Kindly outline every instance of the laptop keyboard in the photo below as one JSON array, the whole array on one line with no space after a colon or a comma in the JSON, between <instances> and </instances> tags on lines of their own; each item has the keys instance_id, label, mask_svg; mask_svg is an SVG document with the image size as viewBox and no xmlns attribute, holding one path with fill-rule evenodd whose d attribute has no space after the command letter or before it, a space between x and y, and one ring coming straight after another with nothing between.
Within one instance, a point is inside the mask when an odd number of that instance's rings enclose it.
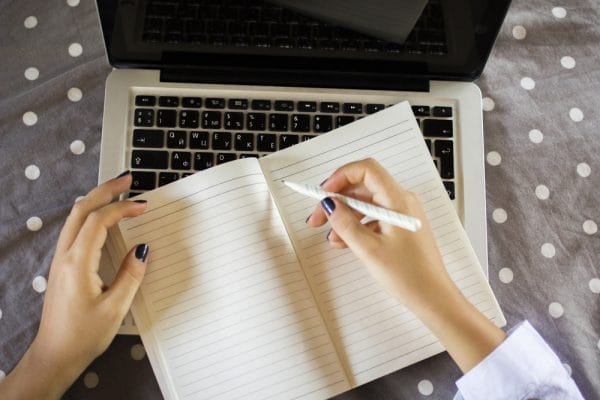
<instances>
[{"instance_id":1,"label":"laptop keyboard","mask_svg":"<svg viewBox=\"0 0 600 400\"><path fill-rule=\"evenodd\" d=\"M335 25L324 23L301 14L266 2L239 0L188 0L184 1L166 0L148 0L142 35L142 40L149 43L162 43L177 44L184 43L217 46L294 49L311 50L315 49L334 52L398 53L417 55L446 55L447 46L443 23L442 8L439 0L430 0L404 44L392 43L370 37Z\"/></svg>"},{"instance_id":2,"label":"laptop keyboard","mask_svg":"<svg viewBox=\"0 0 600 400\"><path fill-rule=\"evenodd\" d=\"M130 156L133 181L129 197L151 190L210 167L240 158L260 157L310 139L385 108L386 104L333 101L305 101L238 98L161 96L143 94L135 96L130 146ZM453 107L446 106L414 105L412 109L420 125L423 136L450 197L455 198Z\"/></svg>"}]
</instances>

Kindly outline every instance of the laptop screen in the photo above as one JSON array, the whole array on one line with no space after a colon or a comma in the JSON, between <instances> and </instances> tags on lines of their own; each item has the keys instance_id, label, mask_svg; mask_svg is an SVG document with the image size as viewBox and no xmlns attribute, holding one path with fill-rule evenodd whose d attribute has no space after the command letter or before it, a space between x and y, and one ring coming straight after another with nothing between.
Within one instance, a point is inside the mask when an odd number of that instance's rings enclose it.
<instances>
[{"instance_id":1,"label":"laptop screen","mask_svg":"<svg viewBox=\"0 0 600 400\"><path fill-rule=\"evenodd\" d=\"M319 85L337 74L354 73L364 77L375 76L384 81L392 81L400 77L430 79L473 80L481 73L511 0L444 0L398 1L388 7L391 17L383 18L385 8L365 10L372 2L346 1L345 8L330 7L326 10L315 9L313 0L304 6L285 6L290 1L216 0L97 0L109 62L114 66L182 71L188 76L211 76L209 82L232 81L227 76L238 76L236 83L244 83L245 72L271 71L291 78L296 72L308 86ZM362 14L369 15L365 22L356 17ZM386 26L377 28L377 21ZM318 82L309 82L313 75Z\"/></svg>"}]
</instances>

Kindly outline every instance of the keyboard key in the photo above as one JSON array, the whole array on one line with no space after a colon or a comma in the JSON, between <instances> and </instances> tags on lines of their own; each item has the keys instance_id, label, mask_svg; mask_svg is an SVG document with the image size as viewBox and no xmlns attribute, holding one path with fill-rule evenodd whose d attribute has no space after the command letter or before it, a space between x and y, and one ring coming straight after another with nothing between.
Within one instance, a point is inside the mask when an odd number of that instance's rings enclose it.
<instances>
[{"instance_id":1,"label":"keyboard key","mask_svg":"<svg viewBox=\"0 0 600 400\"><path fill-rule=\"evenodd\" d=\"M291 130L295 132L310 132L310 115L302 114L293 114L291 119L292 121L292 125Z\"/></svg>"},{"instance_id":2,"label":"keyboard key","mask_svg":"<svg viewBox=\"0 0 600 400\"><path fill-rule=\"evenodd\" d=\"M197 170L202 170L210 168L214 165L214 157L213 153L207 152L198 152L194 153L194 169Z\"/></svg>"},{"instance_id":3,"label":"keyboard key","mask_svg":"<svg viewBox=\"0 0 600 400\"><path fill-rule=\"evenodd\" d=\"M156 186L156 172L144 172L134 171L130 174L132 174L132 183L130 189L133 190L153 190Z\"/></svg>"},{"instance_id":4,"label":"keyboard key","mask_svg":"<svg viewBox=\"0 0 600 400\"><path fill-rule=\"evenodd\" d=\"M454 164L453 145L453 141L449 140L436 140L434 144L435 146L435 156L440 158L440 174L443 179L450 179L454 178Z\"/></svg>"},{"instance_id":5,"label":"keyboard key","mask_svg":"<svg viewBox=\"0 0 600 400\"><path fill-rule=\"evenodd\" d=\"M299 143L299 137L298 135L288 134L283 134L279 136L279 149L281 150L283 149Z\"/></svg>"},{"instance_id":6,"label":"keyboard key","mask_svg":"<svg viewBox=\"0 0 600 400\"><path fill-rule=\"evenodd\" d=\"M173 152L171 155L171 168L175 170L187 170L191 169L191 153L187 152Z\"/></svg>"},{"instance_id":7,"label":"keyboard key","mask_svg":"<svg viewBox=\"0 0 600 400\"><path fill-rule=\"evenodd\" d=\"M429 116L430 114L430 108L429 106L416 105L412 107L413 114L417 117L422 116Z\"/></svg>"},{"instance_id":8,"label":"keyboard key","mask_svg":"<svg viewBox=\"0 0 600 400\"><path fill-rule=\"evenodd\" d=\"M294 102L290 100L278 100L276 101L275 102L274 109L277 111L294 111Z\"/></svg>"},{"instance_id":9,"label":"keyboard key","mask_svg":"<svg viewBox=\"0 0 600 400\"><path fill-rule=\"evenodd\" d=\"M155 106L156 102L156 97L152 96L142 95L138 95L135 99L135 105L138 106L143 106L150 107Z\"/></svg>"},{"instance_id":10,"label":"keyboard key","mask_svg":"<svg viewBox=\"0 0 600 400\"><path fill-rule=\"evenodd\" d=\"M179 126L182 128L198 128L199 124L199 112L192 110L182 110L179 114Z\"/></svg>"},{"instance_id":11,"label":"keyboard key","mask_svg":"<svg viewBox=\"0 0 600 400\"><path fill-rule=\"evenodd\" d=\"M266 114L262 113L248 113L247 116L247 129L250 130L255 130L261 131L265 130L266 120Z\"/></svg>"},{"instance_id":12,"label":"keyboard key","mask_svg":"<svg viewBox=\"0 0 600 400\"><path fill-rule=\"evenodd\" d=\"M182 105L183 107L192 108L200 108L202 105L202 98L198 97L185 97L183 98L182 99Z\"/></svg>"},{"instance_id":13,"label":"keyboard key","mask_svg":"<svg viewBox=\"0 0 600 400\"><path fill-rule=\"evenodd\" d=\"M225 163L237 159L237 158L236 154L232 153L218 153L217 156L217 165Z\"/></svg>"},{"instance_id":14,"label":"keyboard key","mask_svg":"<svg viewBox=\"0 0 600 400\"><path fill-rule=\"evenodd\" d=\"M298 104L298 111L303 112L316 112L316 102L303 101L299 101Z\"/></svg>"},{"instance_id":15,"label":"keyboard key","mask_svg":"<svg viewBox=\"0 0 600 400\"><path fill-rule=\"evenodd\" d=\"M271 101L269 100L252 100L251 106L253 110L266 111L272 110L271 109Z\"/></svg>"},{"instance_id":16,"label":"keyboard key","mask_svg":"<svg viewBox=\"0 0 600 400\"><path fill-rule=\"evenodd\" d=\"M386 107L385 106L384 104L367 104L366 109L366 113L368 114L372 114L382 110Z\"/></svg>"},{"instance_id":17,"label":"keyboard key","mask_svg":"<svg viewBox=\"0 0 600 400\"><path fill-rule=\"evenodd\" d=\"M236 151L254 151L254 134L250 133L237 133L235 136L235 142L234 147Z\"/></svg>"},{"instance_id":18,"label":"keyboard key","mask_svg":"<svg viewBox=\"0 0 600 400\"><path fill-rule=\"evenodd\" d=\"M229 99L228 103L228 107L231 109L239 109L244 110L248 108L248 100L246 99Z\"/></svg>"},{"instance_id":19,"label":"keyboard key","mask_svg":"<svg viewBox=\"0 0 600 400\"><path fill-rule=\"evenodd\" d=\"M148 127L153 126L154 122L154 110L150 109L136 109L134 112L134 125L137 126Z\"/></svg>"},{"instance_id":20,"label":"keyboard key","mask_svg":"<svg viewBox=\"0 0 600 400\"><path fill-rule=\"evenodd\" d=\"M209 147L208 143L209 139L208 132L193 131L191 132L190 133L190 148L195 149L208 149Z\"/></svg>"},{"instance_id":21,"label":"keyboard key","mask_svg":"<svg viewBox=\"0 0 600 400\"><path fill-rule=\"evenodd\" d=\"M270 114L269 117L269 130L272 131L287 131L288 129L288 115L286 114Z\"/></svg>"},{"instance_id":22,"label":"keyboard key","mask_svg":"<svg viewBox=\"0 0 600 400\"><path fill-rule=\"evenodd\" d=\"M239 158L241 159L248 158L259 158L259 155L257 154L240 154Z\"/></svg>"},{"instance_id":23,"label":"keyboard key","mask_svg":"<svg viewBox=\"0 0 600 400\"><path fill-rule=\"evenodd\" d=\"M348 124L354 122L355 118L352 116L347 116L343 115L341 116L337 116L336 119L336 128L338 128L340 127Z\"/></svg>"},{"instance_id":24,"label":"keyboard key","mask_svg":"<svg viewBox=\"0 0 600 400\"><path fill-rule=\"evenodd\" d=\"M451 107L447 107L435 106L432 110L432 115L436 117L452 117L453 113Z\"/></svg>"},{"instance_id":25,"label":"keyboard key","mask_svg":"<svg viewBox=\"0 0 600 400\"><path fill-rule=\"evenodd\" d=\"M432 141L429 139L425 139L426 144L431 155L432 153L433 155L432 150Z\"/></svg>"},{"instance_id":26,"label":"keyboard key","mask_svg":"<svg viewBox=\"0 0 600 400\"><path fill-rule=\"evenodd\" d=\"M167 133L167 148L177 148L179 149L186 148L186 131L181 131L169 130Z\"/></svg>"},{"instance_id":27,"label":"keyboard key","mask_svg":"<svg viewBox=\"0 0 600 400\"><path fill-rule=\"evenodd\" d=\"M448 181L443 181L443 183L448 194L451 200L454 200L455 198L455 187L454 182Z\"/></svg>"},{"instance_id":28,"label":"keyboard key","mask_svg":"<svg viewBox=\"0 0 600 400\"><path fill-rule=\"evenodd\" d=\"M179 175L178 173L170 172L161 172L160 174L159 172L158 186L160 187L175 181L179 179Z\"/></svg>"},{"instance_id":29,"label":"keyboard key","mask_svg":"<svg viewBox=\"0 0 600 400\"><path fill-rule=\"evenodd\" d=\"M424 136L433 137L452 137L453 133L452 120L444 120L424 119L422 125L422 131Z\"/></svg>"},{"instance_id":30,"label":"keyboard key","mask_svg":"<svg viewBox=\"0 0 600 400\"><path fill-rule=\"evenodd\" d=\"M164 145L164 131L160 130L135 129L133 132L133 140L132 147L158 148L162 148Z\"/></svg>"},{"instance_id":31,"label":"keyboard key","mask_svg":"<svg viewBox=\"0 0 600 400\"><path fill-rule=\"evenodd\" d=\"M259 134L257 140L257 147L258 151L267 152L272 152L276 151L276 135L274 134Z\"/></svg>"},{"instance_id":32,"label":"keyboard key","mask_svg":"<svg viewBox=\"0 0 600 400\"><path fill-rule=\"evenodd\" d=\"M212 148L216 150L227 150L231 149L232 137L230 132L213 132L212 137Z\"/></svg>"},{"instance_id":33,"label":"keyboard key","mask_svg":"<svg viewBox=\"0 0 600 400\"><path fill-rule=\"evenodd\" d=\"M128 198L131 198L139 195L143 193L138 192L134 192L130 191L128 194Z\"/></svg>"},{"instance_id":34,"label":"keyboard key","mask_svg":"<svg viewBox=\"0 0 600 400\"><path fill-rule=\"evenodd\" d=\"M170 96L160 96L159 99L159 106L164 107L176 107L179 105L179 101L178 97Z\"/></svg>"},{"instance_id":35,"label":"keyboard key","mask_svg":"<svg viewBox=\"0 0 600 400\"><path fill-rule=\"evenodd\" d=\"M362 104L358 103L344 103L344 113L349 114L361 114L362 112Z\"/></svg>"},{"instance_id":36,"label":"keyboard key","mask_svg":"<svg viewBox=\"0 0 600 400\"><path fill-rule=\"evenodd\" d=\"M320 111L324 113L338 113L340 108L340 107L339 103L335 102L321 102L320 107Z\"/></svg>"},{"instance_id":37,"label":"keyboard key","mask_svg":"<svg viewBox=\"0 0 600 400\"><path fill-rule=\"evenodd\" d=\"M137 169L168 169L168 161L169 153L166 151L149 151L135 150L132 152L131 167Z\"/></svg>"},{"instance_id":38,"label":"keyboard key","mask_svg":"<svg viewBox=\"0 0 600 400\"><path fill-rule=\"evenodd\" d=\"M244 118L243 113L239 112L226 112L224 115L224 125L226 129L237 130L242 130L244 125Z\"/></svg>"},{"instance_id":39,"label":"keyboard key","mask_svg":"<svg viewBox=\"0 0 600 400\"><path fill-rule=\"evenodd\" d=\"M306 141L316 137L317 136L311 135L303 135L302 137L302 141Z\"/></svg>"},{"instance_id":40,"label":"keyboard key","mask_svg":"<svg viewBox=\"0 0 600 400\"><path fill-rule=\"evenodd\" d=\"M202 128L207 129L221 129L221 112L217 111L203 111L202 114Z\"/></svg>"},{"instance_id":41,"label":"keyboard key","mask_svg":"<svg viewBox=\"0 0 600 400\"><path fill-rule=\"evenodd\" d=\"M332 116L328 115L315 115L314 118L313 128L315 132L320 133L324 133L329 131L332 130Z\"/></svg>"},{"instance_id":42,"label":"keyboard key","mask_svg":"<svg viewBox=\"0 0 600 400\"><path fill-rule=\"evenodd\" d=\"M164 110L160 109L162 110L158 110L157 117L157 123L156 121L157 126L162 127L176 127L176 124L177 114L176 110Z\"/></svg>"},{"instance_id":43,"label":"keyboard key","mask_svg":"<svg viewBox=\"0 0 600 400\"><path fill-rule=\"evenodd\" d=\"M207 98L206 101L205 106L206 108L215 109L221 109L225 108L225 99L221 98Z\"/></svg>"},{"instance_id":44,"label":"keyboard key","mask_svg":"<svg viewBox=\"0 0 600 400\"><path fill-rule=\"evenodd\" d=\"M193 172L189 172L185 173L182 173L182 176L180 177L185 178L194 174Z\"/></svg>"}]
</instances>

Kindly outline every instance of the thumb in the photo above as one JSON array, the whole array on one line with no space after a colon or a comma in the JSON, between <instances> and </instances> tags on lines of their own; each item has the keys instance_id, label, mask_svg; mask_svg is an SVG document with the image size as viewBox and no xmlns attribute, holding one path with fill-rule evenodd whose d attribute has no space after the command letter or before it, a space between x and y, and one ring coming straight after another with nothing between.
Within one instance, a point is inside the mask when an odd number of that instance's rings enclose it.
<instances>
[{"instance_id":1,"label":"thumb","mask_svg":"<svg viewBox=\"0 0 600 400\"><path fill-rule=\"evenodd\" d=\"M321 205L328 217L331 227L353 252L359 256L366 255L376 242L376 238L373 232L363 225L358 218L345 204L334 198L328 197L321 201Z\"/></svg>"},{"instance_id":2,"label":"thumb","mask_svg":"<svg viewBox=\"0 0 600 400\"><path fill-rule=\"evenodd\" d=\"M122 307L125 312L129 309L145 275L147 262L146 262L149 249L148 244L139 244L129 252L123 261L111 286L108 290L107 294L118 307Z\"/></svg>"}]
</instances>

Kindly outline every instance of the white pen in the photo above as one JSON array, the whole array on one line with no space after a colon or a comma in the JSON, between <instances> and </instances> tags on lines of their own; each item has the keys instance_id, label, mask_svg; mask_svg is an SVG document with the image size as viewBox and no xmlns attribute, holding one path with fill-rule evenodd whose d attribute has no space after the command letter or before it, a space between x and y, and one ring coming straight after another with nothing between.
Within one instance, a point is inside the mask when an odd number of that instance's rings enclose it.
<instances>
[{"instance_id":1,"label":"white pen","mask_svg":"<svg viewBox=\"0 0 600 400\"><path fill-rule=\"evenodd\" d=\"M335 197L346 205L375 220L377 220L414 232L416 232L422 225L420 220L414 217L410 216L377 206L337 193L324 191L318 186L301 183L296 183L283 180L281 182L293 190L297 192L316 199L321 200L327 197Z\"/></svg>"}]
</instances>

